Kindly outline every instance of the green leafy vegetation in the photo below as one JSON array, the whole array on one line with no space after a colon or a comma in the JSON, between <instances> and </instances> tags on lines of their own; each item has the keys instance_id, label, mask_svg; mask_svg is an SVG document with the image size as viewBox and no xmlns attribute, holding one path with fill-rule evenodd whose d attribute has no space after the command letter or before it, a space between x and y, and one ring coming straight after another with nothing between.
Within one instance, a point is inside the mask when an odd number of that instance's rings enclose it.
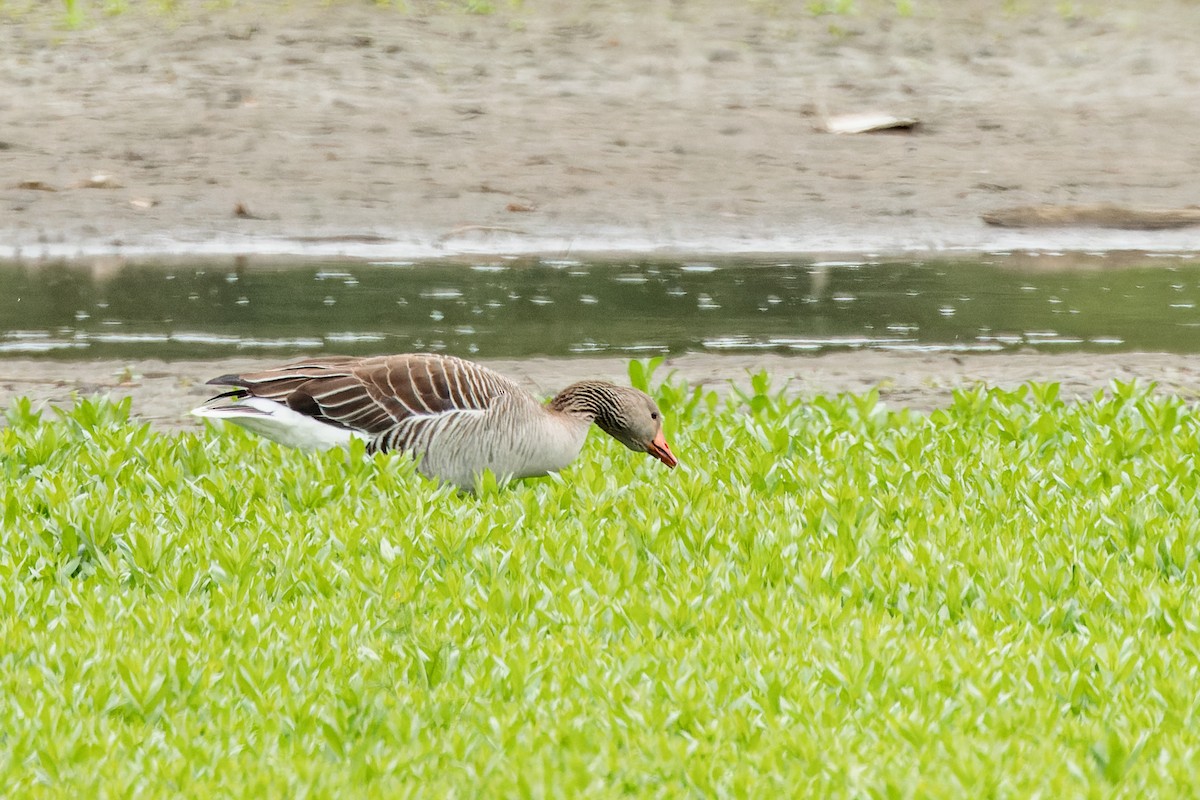
<instances>
[{"instance_id":1,"label":"green leafy vegetation","mask_svg":"<svg viewBox=\"0 0 1200 800\"><path fill-rule=\"evenodd\" d=\"M312 455L284 449L233 429L167 437L129 418L129 404L83 400L69 413L37 415L26 401L10 406L0 440L2 546L0 557L0 784L10 796L494 796L1133 797L1193 794L1200 726L1200 614L1195 603L1200 536L1196 465L1200 427L1189 404L1126 383L1084 402L1063 403L1054 384L959 392L950 406L928 415L882 407L874 394L794 399L759 376L728 400L670 383L655 388L683 465L671 473L598 435L564 474L463 496L419 478L408 460L351 450ZM652 362L630 368L637 383L654 382Z\"/></svg>"}]
</instances>

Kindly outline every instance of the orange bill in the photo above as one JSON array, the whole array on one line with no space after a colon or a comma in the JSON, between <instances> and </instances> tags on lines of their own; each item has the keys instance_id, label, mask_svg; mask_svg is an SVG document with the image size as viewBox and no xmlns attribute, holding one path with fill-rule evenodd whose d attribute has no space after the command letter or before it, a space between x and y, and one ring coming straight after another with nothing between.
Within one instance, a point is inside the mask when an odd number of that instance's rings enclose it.
<instances>
[{"instance_id":1,"label":"orange bill","mask_svg":"<svg viewBox=\"0 0 1200 800\"><path fill-rule=\"evenodd\" d=\"M673 455L661 429L647 447L647 452L670 468L674 468L678 463L678 459Z\"/></svg>"}]
</instances>

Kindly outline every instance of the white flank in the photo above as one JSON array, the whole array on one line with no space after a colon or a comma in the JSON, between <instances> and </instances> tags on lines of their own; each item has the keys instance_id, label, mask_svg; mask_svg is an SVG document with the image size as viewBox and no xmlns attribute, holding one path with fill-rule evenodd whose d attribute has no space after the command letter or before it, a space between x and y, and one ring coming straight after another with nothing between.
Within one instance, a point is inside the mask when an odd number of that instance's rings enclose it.
<instances>
[{"instance_id":1,"label":"white flank","mask_svg":"<svg viewBox=\"0 0 1200 800\"><path fill-rule=\"evenodd\" d=\"M225 401L222 405L198 407L192 410L191 414L205 418L225 420L239 425L257 434L286 446L309 450L321 450L347 445L353 437L365 439L363 434L317 421L274 401L252 396L235 402Z\"/></svg>"}]
</instances>

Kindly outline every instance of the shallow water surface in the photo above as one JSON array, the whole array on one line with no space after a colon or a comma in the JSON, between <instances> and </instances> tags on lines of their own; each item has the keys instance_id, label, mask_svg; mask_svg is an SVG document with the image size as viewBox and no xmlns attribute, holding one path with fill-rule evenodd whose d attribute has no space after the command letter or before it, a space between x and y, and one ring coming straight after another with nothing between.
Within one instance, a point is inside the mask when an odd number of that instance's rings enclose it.
<instances>
[{"instance_id":1,"label":"shallow water surface","mask_svg":"<svg viewBox=\"0 0 1200 800\"><path fill-rule=\"evenodd\" d=\"M423 350L492 357L602 353L635 355L744 351L814 352L862 348L937 352L1108 350L1200 351L1200 258L1144 257L1118 269L1102 257L1074 259L1068 270L999 255L958 261L815 261L799 259L681 262L646 259L597 263L570 260L492 259L477 262L276 264L202 263L190 267L137 264L103 271L76 264L0 264L0 356L39 355L69 358L216 358L239 354L326 352L362 354Z\"/></svg>"}]
</instances>

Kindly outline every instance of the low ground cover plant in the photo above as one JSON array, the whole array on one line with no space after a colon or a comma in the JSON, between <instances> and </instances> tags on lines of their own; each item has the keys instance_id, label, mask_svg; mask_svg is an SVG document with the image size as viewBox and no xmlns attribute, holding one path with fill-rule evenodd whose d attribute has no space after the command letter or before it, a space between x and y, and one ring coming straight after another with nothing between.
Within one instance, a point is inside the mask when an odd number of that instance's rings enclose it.
<instances>
[{"instance_id":1,"label":"low ground cover plant","mask_svg":"<svg viewBox=\"0 0 1200 800\"><path fill-rule=\"evenodd\" d=\"M234 429L167 436L129 418L129 404L84 399L69 413L36 413L27 402L14 403L0 432L0 782L12 796L848 796L881 797L1178 796L1196 781L1200 651L1195 595L1200 537L1196 466L1200 429L1190 404L1126 383L1084 402L1063 403L1054 384L958 392L949 406L927 415L883 406L875 395L797 398L755 376L752 389L726 400L668 382L656 388L682 466L669 474L594 435L577 463L559 475L465 496L420 478L406 459L354 450L313 455L287 450ZM645 385L652 370L635 363L631 377Z\"/></svg>"}]
</instances>

